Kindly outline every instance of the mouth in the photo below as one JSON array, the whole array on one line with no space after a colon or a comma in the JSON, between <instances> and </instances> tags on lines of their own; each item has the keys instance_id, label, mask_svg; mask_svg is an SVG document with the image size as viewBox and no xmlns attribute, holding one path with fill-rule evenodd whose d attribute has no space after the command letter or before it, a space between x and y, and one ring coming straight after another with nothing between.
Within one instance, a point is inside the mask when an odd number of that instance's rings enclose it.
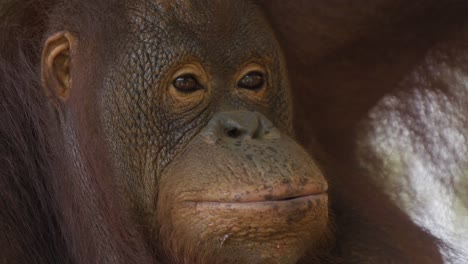
<instances>
[{"instance_id":1,"label":"mouth","mask_svg":"<svg viewBox=\"0 0 468 264\"><path fill-rule=\"evenodd\" d=\"M230 243L246 239L264 244L263 238L268 237L270 241L283 241L292 234L294 238L299 234L305 234L306 240L316 240L325 229L328 222L328 197L326 184L317 184L304 185L294 184L281 186L254 192L253 191L233 192L240 195L233 195L229 193L203 199L187 200L179 204L178 212L182 212L185 217L189 215L194 224L200 228L202 234L209 228L215 229L223 238L226 234L230 234Z\"/></svg>"},{"instance_id":2,"label":"mouth","mask_svg":"<svg viewBox=\"0 0 468 264\"><path fill-rule=\"evenodd\" d=\"M225 195L219 199L210 199L194 201L187 201L191 203L225 207L244 207L242 206L251 207L269 205L278 205L292 203L308 202L321 199L327 195L327 185L320 183L314 183L299 187L281 186L264 190L258 191L237 192L232 195Z\"/></svg>"},{"instance_id":3,"label":"mouth","mask_svg":"<svg viewBox=\"0 0 468 264\"><path fill-rule=\"evenodd\" d=\"M207 201L189 202L195 204L199 208L203 207L212 208L238 209L249 209L253 210L257 209L278 208L287 208L293 205L298 206L302 204L306 204L310 207L313 207L314 204L327 198L328 194L324 191L323 193L310 195L297 196L274 200L251 201L235 202L219 202Z\"/></svg>"},{"instance_id":4,"label":"mouth","mask_svg":"<svg viewBox=\"0 0 468 264\"><path fill-rule=\"evenodd\" d=\"M295 196L291 196L266 200L234 202L215 202L211 201L193 202L186 204L194 209L201 214L218 215L222 215L228 218L233 217L236 219L248 219L253 223L262 223L266 221L265 219L274 219L272 223L275 227L280 228L286 223L293 221L315 221L316 217L326 210L328 203L328 194L325 192L315 194ZM277 227L274 223L278 224Z\"/></svg>"}]
</instances>

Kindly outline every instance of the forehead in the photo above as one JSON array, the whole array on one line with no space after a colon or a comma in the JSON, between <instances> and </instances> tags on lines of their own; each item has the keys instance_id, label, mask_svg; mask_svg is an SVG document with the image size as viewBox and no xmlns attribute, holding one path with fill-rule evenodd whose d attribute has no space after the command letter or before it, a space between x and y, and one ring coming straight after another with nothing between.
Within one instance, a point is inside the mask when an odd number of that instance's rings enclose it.
<instances>
[{"instance_id":1,"label":"forehead","mask_svg":"<svg viewBox=\"0 0 468 264\"><path fill-rule=\"evenodd\" d=\"M268 24L257 6L249 1L237 0L181 0L175 1L164 0L156 1L143 1L133 8L130 14L131 26L130 31L137 41L144 42L147 47L152 44L173 53L177 49L199 55L204 58L216 58L221 61L236 59L243 59L243 57L276 57L278 47L274 36Z\"/></svg>"}]
</instances>

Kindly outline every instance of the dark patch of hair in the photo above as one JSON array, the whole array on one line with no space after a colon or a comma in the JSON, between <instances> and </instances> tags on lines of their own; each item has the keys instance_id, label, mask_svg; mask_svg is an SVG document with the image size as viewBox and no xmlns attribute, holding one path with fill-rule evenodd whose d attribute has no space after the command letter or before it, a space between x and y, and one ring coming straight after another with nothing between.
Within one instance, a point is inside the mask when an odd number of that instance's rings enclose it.
<instances>
[{"instance_id":1,"label":"dark patch of hair","mask_svg":"<svg viewBox=\"0 0 468 264\"><path fill-rule=\"evenodd\" d=\"M67 192L70 188L66 183L71 180L63 150L63 141L59 132L61 105L52 105L41 87L40 72L40 59L43 42L50 32L55 32L66 28L75 33L79 32L79 40L82 47L96 46L97 41L110 43L119 28L116 23L121 12L116 10L124 6L123 1L96 0L90 1L32 0L8 0L0 2L0 190L0 247L2 251L0 263L102 263L102 259L114 263L143 263L148 259L145 247L138 243L130 231L117 220L103 221L109 225L115 225L107 228L111 233L109 237L123 237L120 242L106 241L107 237L99 238L80 233L79 227L90 224L77 215L73 223L67 222L74 218L70 213L80 201ZM105 243L110 245L106 248L91 248ZM105 212L99 215L120 215L114 212ZM65 204L71 207L67 210L62 210Z\"/></svg>"}]
</instances>

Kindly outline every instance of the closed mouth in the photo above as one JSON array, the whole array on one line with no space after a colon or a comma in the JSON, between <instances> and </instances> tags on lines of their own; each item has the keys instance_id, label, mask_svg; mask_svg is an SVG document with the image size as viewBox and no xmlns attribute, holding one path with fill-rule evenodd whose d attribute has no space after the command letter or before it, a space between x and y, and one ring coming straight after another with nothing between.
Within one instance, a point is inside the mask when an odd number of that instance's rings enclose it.
<instances>
[{"instance_id":1,"label":"closed mouth","mask_svg":"<svg viewBox=\"0 0 468 264\"><path fill-rule=\"evenodd\" d=\"M189 202L185 203L190 206L194 206L196 210L209 211L211 210L213 213L230 212L237 214L240 212L247 215L260 213L265 215L272 214L286 215L299 211L308 211L327 203L329 197L325 191L319 194L306 195L289 197L275 200L270 200L234 202L206 201Z\"/></svg>"},{"instance_id":2,"label":"closed mouth","mask_svg":"<svg viewBox=\"0 0 468 264\"><path fill-rule=\"evenodd\" d=\"M318 183L314 184L311 184L297 188L292 188L289 186L280 186L276 188L260 191L234 195L234 197L230 196L225 196L219 199L204 199L188 201L186 202L201 203L207 204L208 203L221 205L222 204L228 205L229 204L268 204L290 202L305 200L318 199L327 195L327 186L323 184Z\"/></svg>"}]
</instances>

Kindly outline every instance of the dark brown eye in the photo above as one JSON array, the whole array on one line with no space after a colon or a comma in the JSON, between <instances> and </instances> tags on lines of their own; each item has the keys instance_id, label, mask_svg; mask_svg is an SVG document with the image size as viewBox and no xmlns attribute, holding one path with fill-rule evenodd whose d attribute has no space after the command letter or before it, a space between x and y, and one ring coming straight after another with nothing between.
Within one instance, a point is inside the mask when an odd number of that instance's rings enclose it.
<instances>
[{"instance_id":1,"label":"dark brown eye","mask_svg":"<svg viewBox=\"0 0 468 264\"><path fill-rule=\"evenodd\" d=\"M263 87L265 81L264 74L260 72L256 71L254 71L247 73L238 83L238 87L246 89L255 90L257 90Z\"/></svg>"},{"instance_id":2,"label":"dark brown eye","mask_svg":"<svg viewBox=\"0 0 468 264\"><path fill-rule=\"evenodd\" d=\"M204 88L200 85L197 79L193 75L187 74L188 75L183 75L178 77L174 80L172 84L173 84L174 88L181 92L186 93L190 93Z\"/></svg>"}]
</instances>

